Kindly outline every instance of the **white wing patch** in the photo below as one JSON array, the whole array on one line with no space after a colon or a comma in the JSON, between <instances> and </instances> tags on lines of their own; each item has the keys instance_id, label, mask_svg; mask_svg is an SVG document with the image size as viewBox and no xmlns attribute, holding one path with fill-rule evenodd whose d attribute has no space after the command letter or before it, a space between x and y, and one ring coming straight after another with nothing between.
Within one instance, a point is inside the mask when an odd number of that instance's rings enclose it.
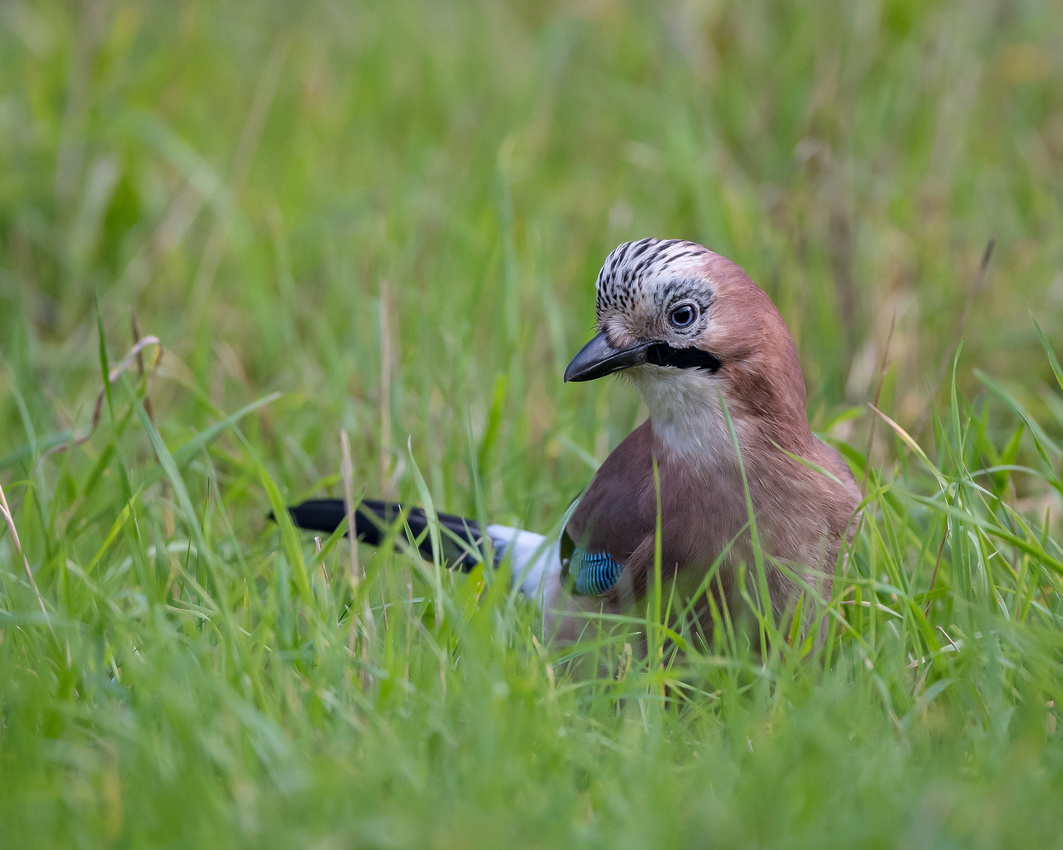
<instances>
[{"instance_id":1,"label":"white wing patch","mask_svg":"<svg viewBox=\"0 0 1063 850\"><path fill-rule=\"evenodd\" d=\"M514 584L527 596L533 599L541 610L545 604L552 604L560 587L561 562L559 540L550 541L543 535L506 526L492 524L487 526L486 530L496 550L504 557L511 558Z\"/></svg>"}]
</instances>

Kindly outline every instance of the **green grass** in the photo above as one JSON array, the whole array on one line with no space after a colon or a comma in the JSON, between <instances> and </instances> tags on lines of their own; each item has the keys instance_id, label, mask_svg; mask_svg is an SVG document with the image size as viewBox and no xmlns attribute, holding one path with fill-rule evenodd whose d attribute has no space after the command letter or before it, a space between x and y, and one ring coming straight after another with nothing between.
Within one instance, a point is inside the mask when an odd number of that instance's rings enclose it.
<instances>
[{"instance_id":1,"label":"green grass","mask_svg":"<svg viewBox=\"0 0 1063 850\"><path fill-rule=\"evenodd\" d=\"M1042 847L1063 845L1061 446L1063 436L1063 87L1062 16L1052 3L707 4L539 3L37 3L0 5L0 478L33 582L6 523L0 523L0 846L630 847ZM863 524L828 609L833 631L822 648L778 646L764 659L709 649L633 660L623 678L586 672L624 658L622 642L592 639L573 651L539 643L533 611L490 574L452 575L400 552L359 552L369 579L353 590L345 541L312 542L264 519L280 501L340 491L340 429L350 434L357 487L546 531L641 414L632 392L615 381L565 387L559 376L593 326L593 276L616 243L649 235L694 238L739 261L779 304L802 354L814 426L845 453L867 494ZM132 363L104 399L98 428L83 445L48 453L90 425L103 374L133 345L130 312L164 352L149 384ZM990 238L996 247L981 284L977 268Z\"/></svg>"}]
</instances>

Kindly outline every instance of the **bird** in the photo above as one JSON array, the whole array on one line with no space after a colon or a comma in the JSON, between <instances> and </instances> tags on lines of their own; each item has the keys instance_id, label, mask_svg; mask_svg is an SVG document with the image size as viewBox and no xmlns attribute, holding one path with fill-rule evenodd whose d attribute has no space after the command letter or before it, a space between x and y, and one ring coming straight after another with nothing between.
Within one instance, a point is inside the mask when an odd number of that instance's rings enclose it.
<instances>
[{"instance_id":1,"label":"bird","mask_svg":"<svg viewBox=\"0 0 1063 850\"><path fill-rule=\"evenodd\" d=\"M381 501L362 498L354 514L355 534L367 544L382 545L388 528L404 522L425 558L432 556L428 525L439 523L436 544L453 567L468 569L489 557L495 565L509 559L515 582L542 610L544 629L560 641L576 641L592 615L636 610L658 580L682 601L707 640L723 609L738 621L743 572L759 569L773 618L779 619L803 606L805 620L811 607L802 600L827 597L836 568L852 541L861 498L853 473L838 452L813 434L807 416L805 383L794 339L776 306L738 264L692 241L649 238L623 243L607 255L595 282L596 333L569 362L563 381L576 384L617 374L634 386L649 415L608 455L572 508L560 534L551 538L526 530ZM346 515L343 499L316 499L288 508L295 526L330 533L337 529Z\"/></svg>"}]
</instances>

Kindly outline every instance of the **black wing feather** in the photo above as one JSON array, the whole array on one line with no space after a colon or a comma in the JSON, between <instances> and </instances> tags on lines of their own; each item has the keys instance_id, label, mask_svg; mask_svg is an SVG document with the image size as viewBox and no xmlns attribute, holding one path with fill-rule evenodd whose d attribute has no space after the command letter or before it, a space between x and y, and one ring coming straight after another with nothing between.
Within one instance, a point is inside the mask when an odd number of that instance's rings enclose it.
<instances>
[{"instance_id":1,"label":"black wing feather","mask_svg":"<svg viewBox=\"0 0 1063 850\"><path fill-rule=\"evenodd\" d=\"M381 546L398 521L405 520L415 539L420 539L419 550L424 557L432 558L431 538L424 534L428 526L427 513L421 508L373 499L363 499L357 506L354 519L357 538L370 545ZM443 557L453 565L469 570L483 559L483 536L479 523L471 519L444 513L436 513L439 524L451 534L441 534ZM338 528L347 514L343 499L312 499L287 509L296 527L331 534Z\"/></svg>"}]
</instances>

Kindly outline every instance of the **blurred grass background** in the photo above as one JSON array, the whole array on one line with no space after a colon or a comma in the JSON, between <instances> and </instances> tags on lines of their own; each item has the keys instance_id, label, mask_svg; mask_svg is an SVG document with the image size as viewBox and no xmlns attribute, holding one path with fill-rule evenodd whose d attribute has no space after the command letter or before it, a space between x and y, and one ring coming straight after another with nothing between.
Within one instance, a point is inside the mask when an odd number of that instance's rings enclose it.
<instances>
[{"instance_id":1,"label":"blurred grass background","mask_svg":"<svg viewBox=\"0 0 1063 850\"><path fill-rule=\"evenodd\" d=\"M0 472L34 583L7 529L0 533L0 844L474 846L985 846L1060 843L1058 548L1063 400L1050 353L1063 347L1063 14L1053 2L677 3L188 3L10 1L0 10ZM264 521L274 483L287 501L339 490L339 429L351 434L356 479L371 493L419 499L418 474L438 507L547 530L641 413L633 394L612 382L566 388L561 371L593 329L593 279L617 243L651 235L694 239L740 262L782 309L802 355L813 423L844 449L869 494L868 520L832 609L848 624L824 650L732 665L712 655L637 664L625 682L570 676L561 653L534 642L534 616L489 580L441 575L398 553L365 554L377 629L359 637L344 549L285 539ZM89 426L103 373L133 345L130 315L165 351L149 389L133 369L115 384L96 434L83 446L46 454ZM883 424L865 458L873 400L927 451L925 463ZM219 435L209 429L258 401L257 407ZM990 239L996 246L984 278L978 268Z\"/></svg>"}]
</instances>

